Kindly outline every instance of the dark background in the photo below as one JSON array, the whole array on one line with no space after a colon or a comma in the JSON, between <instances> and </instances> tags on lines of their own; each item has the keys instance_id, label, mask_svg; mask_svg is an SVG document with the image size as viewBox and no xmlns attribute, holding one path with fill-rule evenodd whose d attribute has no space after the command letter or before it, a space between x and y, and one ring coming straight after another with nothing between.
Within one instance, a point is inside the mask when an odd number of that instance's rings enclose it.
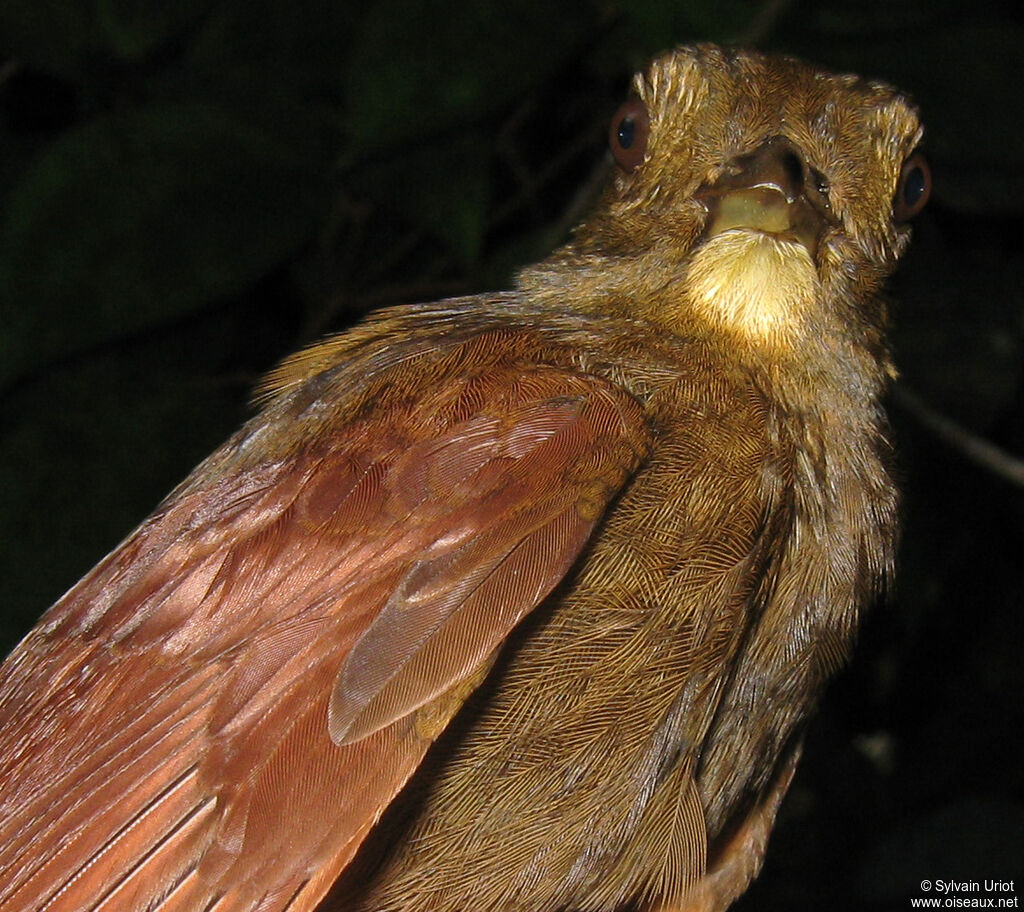
<instances>
[{"instance_id":1,"label":"dark background","mask_svg":"<svg viewBox=\"0 0 1024 912\"><path fill-rule=\"evenodd\" d=\"M679 42L737 41L886 79L911 92L923 108L936 191L893 289L896 355L904 376L891 401L905 495L905 529L898 589L867 623L854 663L829 692L774 836L764 874L741 905L746 910L908 909L921 880L1015 879L1015 895L1024 894L1024 771L1019 744L1024 717L1024 469L1011 461L1024 455L1024 179L1024 22L1018 0L906 0L618 2L614 0L376 0L330 3L320 0L4 0L0 5L0 653L246 416L249 389L277 359L377 306L505 287L517 265L538 258L562 240L601 177L606 122L646 57ZM935 414L956 423L937 433Z\"/></svg>"}]
</instances>

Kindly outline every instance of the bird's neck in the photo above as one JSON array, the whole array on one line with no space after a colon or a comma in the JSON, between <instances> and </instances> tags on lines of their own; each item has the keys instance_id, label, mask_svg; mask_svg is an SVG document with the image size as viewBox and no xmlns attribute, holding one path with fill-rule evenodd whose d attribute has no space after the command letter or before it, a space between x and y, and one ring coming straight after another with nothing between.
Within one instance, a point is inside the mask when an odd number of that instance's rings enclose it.
<instances>
[{"instance_id":1,"label":"bird's neck","mask_svg":"<svg viewBox=\"0 0 1024 912\"><path fill-rule=\"evenodd\" d=\"M895 373L877 331L851 321L850 308L827 298L799 254L779 256L778 251L750 253L755 261L740 282L725 280L736 271L700 262L695 256L673 264L658 250L623 259L583 253L571 246L520 274L519 286L531 302L549 314L571 307L564 322L580 321L581 334L603 336L602 327L614 325L621 339L627 327L639 338L647 337L649 350L670 361L673 353L698 345L706 348L717 362L747 373L768 389L784 409L827 428L839 416L876 416L878 399Z\"/></svg>"}]
</instances>

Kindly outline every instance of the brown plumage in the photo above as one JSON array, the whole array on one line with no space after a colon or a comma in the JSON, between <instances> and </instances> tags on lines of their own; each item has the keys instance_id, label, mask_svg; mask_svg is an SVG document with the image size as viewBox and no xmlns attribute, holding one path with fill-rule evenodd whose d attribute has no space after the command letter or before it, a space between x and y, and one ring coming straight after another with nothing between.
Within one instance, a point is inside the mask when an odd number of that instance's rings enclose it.
<instances>
[{"instance_id":1,"label":"brown plumage","mask_svg":"<svg viewBox=\"0 0 1024 912\"><path fill-rule=\"evenodd\" d=\"M262 412L200 466L136 532L50 610L4 664L0 678L0 906L5 910L312 910L377 910L724 909L758 871L774 813L794 770L805 720L825 681L846 656L858 618L892 568L896 504L878 398L889 374L880 287L910 238L905 223L928 195L916 115L904 99L882 84L820 73L794 60L697 46L657 59L613 124L612 145L620 166L603 199L568 246L521 274L513 292L393 309L284 363L264 386Z\"/></svg>"}]
</instances>

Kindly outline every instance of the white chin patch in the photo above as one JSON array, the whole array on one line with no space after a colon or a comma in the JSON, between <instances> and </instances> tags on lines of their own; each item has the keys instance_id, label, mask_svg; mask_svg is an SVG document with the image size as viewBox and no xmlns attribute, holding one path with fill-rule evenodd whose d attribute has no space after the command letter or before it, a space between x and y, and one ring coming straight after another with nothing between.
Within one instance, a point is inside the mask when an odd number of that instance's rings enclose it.
<instances>
[{"instance_id":1,"label":"white chin patch","mask_svg":"<svg viewBox=\"0 0 1024 912\"><path fill-rule=\"evenodd\" d=\"M695 311L718 329L730 331L751 341L774 346L789 346L813 311L819 288L818 276L809 252L800 242L748 229L731 229L712 237L696 251L687 274L688 298Z\"/></svg>"}]
</instances>

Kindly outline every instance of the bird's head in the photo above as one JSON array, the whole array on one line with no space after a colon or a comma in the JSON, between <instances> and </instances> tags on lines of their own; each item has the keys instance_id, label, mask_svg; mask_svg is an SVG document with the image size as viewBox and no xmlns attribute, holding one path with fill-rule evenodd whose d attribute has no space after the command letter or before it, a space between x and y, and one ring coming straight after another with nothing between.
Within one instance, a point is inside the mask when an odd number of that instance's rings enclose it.
<instances>
[{"instance_id":1,"label":"bird's head","mask_svg":"<svg viewBox=\"0 0 1024 912\"><path fill-rule=\"evenodd\" d=\"M634 83L634 94L613 117L609 137L617 173L597 207L556 261L604 274L605 295L638 310L635 314L682 336L707 330L778 352L799 347L801 338L829 336L838 327L873 349L886 322L878 291L909 241L908 220L925 204L931 183L927 165L917 149L922 131L914 108L900 93L882 83L823 72L792 58L697 45L661 55Z\"/></svg>"}]
</instances>

